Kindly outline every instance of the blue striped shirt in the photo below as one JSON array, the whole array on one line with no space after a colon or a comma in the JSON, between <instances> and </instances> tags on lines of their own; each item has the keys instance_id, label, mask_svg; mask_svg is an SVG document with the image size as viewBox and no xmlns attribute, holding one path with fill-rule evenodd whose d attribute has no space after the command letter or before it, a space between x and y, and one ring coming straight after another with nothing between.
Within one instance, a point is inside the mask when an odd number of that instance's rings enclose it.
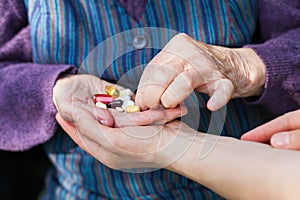
<instances>
[{"instance_id":1,"label":"blue striped shirt","mask_svg":"<svg viewBox=\"0 0 300 200\"><path fill-rule=\"evenodd\" d=\"M135 66L144 66L158 53L160 49L146 48L128 52L113 61L104 70L100 70L102 64L107 65L104 60L120 50L122 48L109 49L93 64L82 65L92 50L108 38L125 31L137 28L142 32L136 34L145 34L147 27L158 27L185 33L198 40L206 43L234 47L238 47L251 42L251 38L255 30L257 5L256 0L148 0L145 11L140 20L133 19L116 0L30 0L27 2L33 49L33 55L35 63L73 64L87 73L91 73L109 81L116 82L127 72ZM204 187L180 175L163 169L146 173L127 173L110 169L102 164L79 148L61 129L56 134L45 146L46 151L55 168L48 173L46 190L43 199L220 199L221 197ZM238 99L230 102L227 107L226 120L221 134L236 137L265 120L268 116L267 112L260 108L247 105ZM196 93L200 116L199 130L207 132L211 114L205 107L207 96ZM124 45L132 45L131 37L124 39ZM155 44L157 38L150 38L150 43Z\"/></svg>"}]
</instances>

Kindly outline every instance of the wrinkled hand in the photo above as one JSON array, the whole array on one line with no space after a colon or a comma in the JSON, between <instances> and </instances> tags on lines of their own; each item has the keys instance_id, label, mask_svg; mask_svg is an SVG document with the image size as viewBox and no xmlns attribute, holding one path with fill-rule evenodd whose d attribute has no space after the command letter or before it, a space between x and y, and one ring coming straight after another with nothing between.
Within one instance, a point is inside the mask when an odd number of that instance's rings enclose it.
<instances>
[{"instance_id":1,"label":"wrinkled hand","mask_svg":"<svg viewBox=\"0 0 300 200\"><path fill-rule=\"evenodd\" d=\"M106 110L95 107L95 103L94 103L92 98L95 93L105 93L104 89L106 85L110 85L109 83L99 79L97 77L90 75L73 75L58 79L53 89L53 101L58 111L62 116L65 120L72 122L73 120L74 114L77 109L84 109L94 114L97 120L103 124L109 126L113 126L114 122L113 118L107 109Z\"/></svg>"},{"instance_id":2,"label":"wrinkled hand","mask_svg":"<svg viewBox=\"0 0 300 200\"><path fill-rule=\"evenodd\" d=\"M245 97L257 95L261 94L265 80L266 73L264 63L252 49L248 48L240 48L232 49L219 46L205 44L197 41L184 34L179 34L173 38L162 50L148 65L144 71L140 81L136 97L136 104L142 107L154 108L158 105L162 104L166 108L172 108L176 106L186 98L195 89L200 92L210 95L211 97L206 106L211 110L216 110L222 107L232 98Z\"/></svg>"},{"instance_id":3,"label":"wrinkled hand","mask_svg":"<svg viewBox=\"0 0 300 200\"><path fill-rule=\"evenodd\" d=\"M183 123L178 121L174 121L164 125L138 126L134 126L122 128L113 128L101 125L91 116L83 119L80 114L74 124L64 120L59 113L56 116L57 121L70 137L83 149L105 165L111 168L120 170L144 168L158 168L165 167L179 158L191 144L197 132ZM90 114L86 112L87 116Z\"/></svg>"},{"instance_id":4,"label":"wrinkled hand","mask_svg":"<svg viewBox=\"0 0 300 200\"><path fill-rule=\"evenodd\" d=\"M83 75L75 75L62 78L57 81L53 90L53 101L58 111L65 120L74 123L79 115L83 118L88 118L91 116L85 114L89 113L99 122L104 125L112 127L113 126L118 127L138 125L147 125L155 122L163 124L187 113L186 107L179 107L172 109L164 110L166 109L148 110L143 112L133 113L119 113L112 110L97 108L94 103L92 98L95 93L105 93L104 88L108 85L113 85L120 90L125 89L120 86L109 83L91 75L81 74Z\"/></svg>"},{"instance_id":5,"label":"wrinkled hand","mask_svg":"<svg viewBox=\"0 0 300 200\"><path fill-rule=\"evenodd\" d=\"M290 149L295 150L300 150L300 110L296 110L298 111L290 112L275 119L252 130L242 136L241 139L250 141L259 142L264 142L262 143L270 142L271 145L276 148Z\"/></svg>"}]
</instances>

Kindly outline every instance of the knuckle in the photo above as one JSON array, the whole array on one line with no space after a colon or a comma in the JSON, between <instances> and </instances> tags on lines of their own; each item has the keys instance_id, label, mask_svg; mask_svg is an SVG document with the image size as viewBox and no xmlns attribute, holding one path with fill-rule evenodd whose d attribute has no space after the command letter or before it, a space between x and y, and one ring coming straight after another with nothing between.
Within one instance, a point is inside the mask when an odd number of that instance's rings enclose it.
<instances>
[{"instance_id":1,"label":"knuckle","mask_svg":"<svg viewBox=\"0 0 300 200\"><path fill-rule=\"evenodd\" d=\"M179 102L177 98L171 100L173 101L171 102L169 97L163 96L161 102L162 100L162 105L166 108L168 109L171 108L175 107L178 103L179 105Z\"/></svg>"},{"instance_id":2,"label":"knuckle","mask_svg":"<svg viewBox=\"0 0 300 200\"><path fill-rule=\"evenodd\" d=\"M193 84L193 77L192 73L181 73L175 78L178 79L180 81L184 82L184 86L187 88L192 88Z\"/></svg>"},{"instance_id":3,"label":"knuckle","mask_svg":"<svg viewBox=\"0 0 300 200\"><path fill-rule=\"evenodd\" d=\"M167 49L172 50L172 48L174 52L174 49L178 49L179 45L181 50L182 48L183 50L183 47L192 42L192 41L191 37L184 33L180 33L176 35L167 43L167 44L164 49Z\"/></svg>"},{"instance_id":4,"label":"knuckle","mask_svg":"<svg viewBox=\"0 0 300 200\"><path fill-rule=\"evenodd\" d=\"M185 41L190 39L190 35L189 37L186 33L180 33L176 35L175 35L172 40L173 41L175 41L180 42Z\"/></svg>"},{"instance_id":5,"label":"knuckle","mask_svg":"<svg viewBox=\"0 0 300 200\"><path fill-rule=\"evenodd\" d=\"M86 123L82 123L76 127L78 127L78 129L82 135L85 135L89 132L90 128Z\"/></svg>"},{"instance_id":6,"label":"knuckle","mask_svg":"<svg viewBox=\"0 0 300 200\"><path fill-rule=\"evenodd\" d=\"M293 126L293 122L291 113L285 113L282 117L283 122L284 126L288 129L291 129Z\"/></svg>"}]
</instances>

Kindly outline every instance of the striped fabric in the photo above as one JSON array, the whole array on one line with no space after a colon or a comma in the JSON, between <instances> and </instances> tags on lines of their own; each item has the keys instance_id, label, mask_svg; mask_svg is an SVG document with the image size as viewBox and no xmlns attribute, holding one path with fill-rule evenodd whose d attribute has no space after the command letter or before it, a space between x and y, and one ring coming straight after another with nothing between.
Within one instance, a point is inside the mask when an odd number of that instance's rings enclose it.
<instances>
[{"instance_id":1,"label":"striped fabric","mask_svg":"<svg viewBox=\"0 0 300 200\"><path fill-rule=\"evenodd\" d=\"M92 49L106 39L121 32L135 28L154 27L160 27L186 33L196 39L207 43L225 46L241 46L251 42L251 37L255 28L257 4L256 0L148 0L145 12L138 22L128 15L118 1L114 0L28 0L28 9L32 40L34 61L38 63L59 63L72 64L79 67ZM81 150L63 131L59 130L55 136L44 146L55 168L48 174L46 191L42 199L221 199L219 196L202 186L182 176L162 169L153 172L136 174L132 173L126 173L109 169ZM228 104L226 121L222 134L236 137L265 120L268 116L267 112L260 108L245 105L241 100L234 100ZM144 65L160 51L156 49L143 49L127 53L116 60L101 74L97 74L97 66L89 66L83 71L98 75L102 78L114 82L119 80L121 76L135 66ZM199 130L207 131L211 113L204 107L208 97L197 93L197 104L199 101L200 119ZM131 41L124 41L124 45L132 45ZM106 57L113 53L108 49Z\"/></svg>"}]
</instances>

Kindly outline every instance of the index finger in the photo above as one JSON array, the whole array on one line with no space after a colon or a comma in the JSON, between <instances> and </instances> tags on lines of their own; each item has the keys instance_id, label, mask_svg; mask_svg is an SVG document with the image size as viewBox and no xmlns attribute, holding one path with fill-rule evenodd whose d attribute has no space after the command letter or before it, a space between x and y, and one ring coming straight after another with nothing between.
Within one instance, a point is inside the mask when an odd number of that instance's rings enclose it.
<instances>
[{"instance_id":1,"label":"index finger","mask_svg":"<svg viewBox=\"0 0 300 200\"><path fill-rule=\"evenodd\" d=\"M242 140L246 140L258 142L265 142L269 141L272 136L273 135L280 132L293 130L295 129L299 129L300 127L300 119L299 121L300 114L300 110L292 112L291 112L281 116L273 120L254 129L248 132L241 137Z\"/></svg>"},{"instance_id":2,"label":"index finger","mask_svg":"<svg viewBox=\"0 0 300 200\"><path fill-rule=\"evenodd\" d=\"M141 77L138 88L136 96L136 104L142 108L155 108L161 104L160 100L163 93L170 84L179 73L183 71L184 61L182 59L178 59L176 55L167 51L163 50L147 65Z\"/></svg>"},{"instance_id":3,"label":"index finger","mask_svg":"<svg viewBox=\"0 0 300 200\"><path fill-rule=\"evenodd\" d=\"M170 109L156 109L154 110L152 109L141 112L127 113L122 113L112 110L109 111L113 114L114 122L115 122L114 127L138 126L140 126L149 125L155 122L159 122L162 124L164 124L175 119L184 115L187 114L187 108L184 106L178 106L178 107Z\"/></svg>"}]
</instances>

